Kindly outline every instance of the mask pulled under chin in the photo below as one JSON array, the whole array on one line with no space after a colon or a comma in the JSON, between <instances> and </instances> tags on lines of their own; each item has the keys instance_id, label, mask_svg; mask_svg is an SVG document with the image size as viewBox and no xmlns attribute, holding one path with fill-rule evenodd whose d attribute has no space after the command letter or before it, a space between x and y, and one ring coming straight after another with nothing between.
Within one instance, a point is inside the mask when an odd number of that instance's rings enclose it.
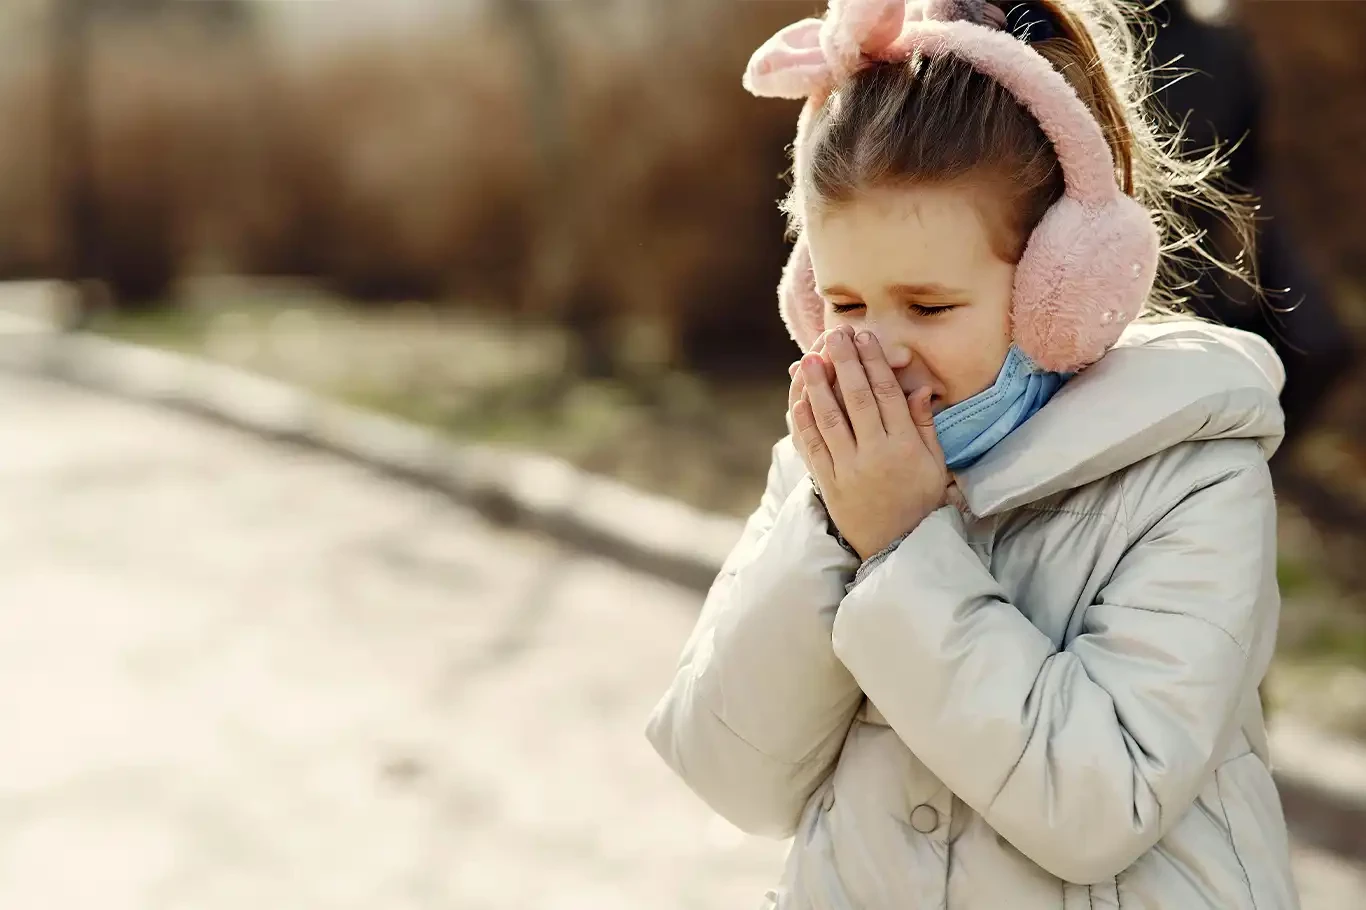
<instances>
[{"instance_id":1,"label":"mask pulled under chin","mask_svg":"<svg viewBox=\"0 0 1366 910\"><path fill-rule=\"evenodd\" d=\"M1016 346L1011 345L995 383L986 390L946 409L935 416L935 428L949 470L962 470L972 465L998 443L1033 416L1072 375L1041 370Z\"/></svg>"}]
</instances>

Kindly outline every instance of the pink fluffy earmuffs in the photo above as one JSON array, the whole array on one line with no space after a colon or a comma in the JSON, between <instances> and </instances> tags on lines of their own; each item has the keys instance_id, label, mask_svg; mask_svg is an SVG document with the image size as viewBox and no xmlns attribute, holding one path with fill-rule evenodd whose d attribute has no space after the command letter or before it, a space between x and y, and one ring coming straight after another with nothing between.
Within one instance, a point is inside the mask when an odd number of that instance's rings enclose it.
<instances>
[{"instance_id":1,"label":"pink fluffy earmuffs","mask_svg":"<svg viewBox=\"0 0 1366 910\"><path fill-rule=\"evenodd\" d=\"M1159 234L1149 212L1119 188L1113 159L1098 122L1059 72L1023 40L1004 30L1007 16L1001 5L978 0L832 0L824 19L807 19L784 28L755 52L744 77L744 87L756 96L807 99L798 121L795 155L799 173L804 167L811 121L833 90L861 67L876 61L901 62L915 55L955 55L1008 90L1034 116L1053 146L1064 174L1065 194L1048 210L1028 240L1016 272L1012 305L1013 341L1038 367L1071 373L1099 360L1140 312L1152 289L1158 261ZM824 328L824 302L819 295L804 233L796 242L779 287L780 312L792 338L808 351Z\"/></svg>"}]
</instances>

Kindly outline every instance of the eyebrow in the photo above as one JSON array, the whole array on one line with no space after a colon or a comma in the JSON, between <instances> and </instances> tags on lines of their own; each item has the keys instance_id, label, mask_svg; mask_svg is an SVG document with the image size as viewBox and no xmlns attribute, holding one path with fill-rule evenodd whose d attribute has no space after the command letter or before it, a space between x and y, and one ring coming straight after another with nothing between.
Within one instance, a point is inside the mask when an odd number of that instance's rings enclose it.
<instances>
[{"instance_id":1,"label":"eyebrow","mask_svg":"<svg viewBox=\"0 0 1366 910\"><path fill-rule=\"evenodd\" d=\"M927 283L895 284L887 286L886 290L888 294L901 298L931 297L936 298L965 296L965 292L961 289L951 288L938 283ZM824 295L837 295L849 297L856 297L860 296L842 285L834 285L820 289Z\"/></svg>"}]
</instances>

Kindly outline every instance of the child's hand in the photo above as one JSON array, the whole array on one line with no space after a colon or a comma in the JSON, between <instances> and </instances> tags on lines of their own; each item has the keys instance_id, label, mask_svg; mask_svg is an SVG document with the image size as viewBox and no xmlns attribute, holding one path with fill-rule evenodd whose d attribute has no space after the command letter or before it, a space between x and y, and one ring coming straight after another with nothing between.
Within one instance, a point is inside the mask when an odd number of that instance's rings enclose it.
<instances>
[{"instance_id":1,"label":"child's hand","mask_svg":"<svg viewBox=\"0 0 1366 910\"><path fill-rule=\"evenodd\" d=\"M846 540L865 560L916 527L927 515L945 504L949 477L935 431L927 388L905 397L874 336L864 332L867 342L855 344L850 330L844 328L825 333L823 351L816 348L802 358L793 387L800 376L804 389L790 404L800 453L819 486L832 520ZM824 353L832 360L835 382L831 381Z\"/></svg>"},{"instance_id":2,"label":"child's hand","mask_svg":"<svg viewBox=\"0 0 1366 910\"><path fill-rule=\"evenodd\" d=\"M791 379L788 400L788 407L790 415L796 402L802 398L806 389L806 379L805 372L800 369L802 361L798 360L789 365L788 371ZM826 341L831 332L827 331L822 333L813 344L808 354L823 354ZM822 356L827 380L834 385L836 378L833 363L826 357ZM796 437L794 429L794 441Z\"/></svg>"},{"instance_id":3,"label":"child's hand","mask_svg":"<svg viewBox=\"0 0 1366 910\"><path fill-rule=\"evenodd\" d=\"M844 407L839 385L834 366L825 347L827 339L832 332L841 331L850 331L846 326L824 332L816 339L808 354L821 354L827 380L831 385L836 400ZM806 390L806 375L800 368L802 360L791 363L788 370L791 381L788 399L789 414L791 414L793 407L803 396ZM810 473L811 465L808 463L807 468ZM794 431L794 440L798 439Z\"/></svg>"}]
</instances>

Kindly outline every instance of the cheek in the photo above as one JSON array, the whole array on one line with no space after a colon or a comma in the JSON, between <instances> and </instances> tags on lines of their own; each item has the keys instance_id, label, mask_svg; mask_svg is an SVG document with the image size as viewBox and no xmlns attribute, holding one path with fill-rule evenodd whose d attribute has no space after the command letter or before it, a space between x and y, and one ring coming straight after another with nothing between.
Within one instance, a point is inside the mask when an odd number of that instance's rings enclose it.
<instances>
[{"instance_id":1,"label":"cheek","mask_svg":"<svg viewBox=\"0 0 1366 910\"><path fill-rule=\"evenodd\" d=\"M948 337L943 337L931 365L947 389L947 404L954 404L967 399L987 389L996 381L1009 349L1011 340L1008 323L1002 328L994 317L988 320L963 320ZM968 324L980 322L987 324Z\"/></svg>"}]
</instances>

